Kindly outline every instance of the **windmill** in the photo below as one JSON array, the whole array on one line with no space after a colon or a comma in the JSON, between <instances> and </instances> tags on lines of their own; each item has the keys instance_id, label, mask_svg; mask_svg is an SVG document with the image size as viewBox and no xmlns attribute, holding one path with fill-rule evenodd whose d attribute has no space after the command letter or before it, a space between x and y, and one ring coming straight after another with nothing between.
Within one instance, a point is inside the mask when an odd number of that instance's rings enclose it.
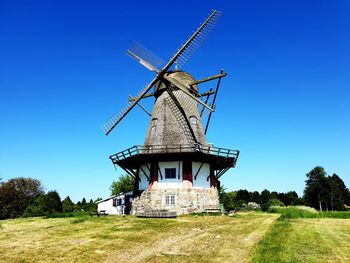
<instances>
[{"instance_id":1,"label":"windmill","mask_svg":"<svg viewBox=\"0 0 350 263\"><path fill-rule=\"evenodd\" d=\"M128 104L117 114L110 119L102 128L107 136L128 114L136 106L141 107L150 117L150 121L146 136L144 145L138 145L110 156L114 165L118 165L135 178L135 199L132 203L132 213L153 215L155 211L166 209L179 214L201 211L218 209L218 198L219 178L230 168L235 166L240 151L215 147L207 143L205 135L207 131L211 116L215 108L215 103L221 80L227 74L222 70L218 74L196 81L190 74L180 69L200 45L214 26L222 13L214 9L201 25L175 53L166 64L161 59L137 43L135 43L127 50L127 54L151 71L157 74L136 96L129 96ZM217 79L216 88L202 93L199 92L199 84ZM155 97L155 102L151 113L140 104L141 99ZM201 120L207 115L207 122L204 129ZM209 104L210 95L215 95ZM154 87L153 93L149 91Z\"/></svg>"}]
</instances>

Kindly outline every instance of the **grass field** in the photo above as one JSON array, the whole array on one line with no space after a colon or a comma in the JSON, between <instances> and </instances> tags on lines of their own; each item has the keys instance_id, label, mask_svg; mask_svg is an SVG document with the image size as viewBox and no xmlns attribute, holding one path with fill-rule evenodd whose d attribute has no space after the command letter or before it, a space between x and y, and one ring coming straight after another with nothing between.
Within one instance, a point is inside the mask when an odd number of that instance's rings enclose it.
<instances>
[{"instance_id":1,"label":"grass field","mask_svg":"<svg viewBox=\"0 0 350 263\"><path fill-rule=\"evenodd\" d=\"M281 214L265 213L245 213L235 217L219 216L189 216L172 219L145 219L133 217L89 217L85 216L70 218L54 218L50 219L32 218L0 221L0 262L252 262L350 262L350 219L308 218L278 220Z\"/></svg>"}]
</instances>

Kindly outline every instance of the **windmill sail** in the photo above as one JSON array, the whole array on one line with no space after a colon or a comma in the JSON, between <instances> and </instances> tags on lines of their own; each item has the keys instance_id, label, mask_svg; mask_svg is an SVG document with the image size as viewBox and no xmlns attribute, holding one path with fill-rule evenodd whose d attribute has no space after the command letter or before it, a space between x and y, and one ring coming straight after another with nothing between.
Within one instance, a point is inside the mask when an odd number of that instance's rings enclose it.
<instances>
[{"instance_id":1,"label":"windmill sail","mask_svg":"<svg viewBox=\"0 0 350 263\"><path fill-rule=\"evenodd\" d=\"M197 30L189 39L188 41L183 44L182 49L183 49L177 56L175 60L175 63L180 67L182 67L188 60L202 43L213 28L216 23L221 15L222 15L222 12L215 10L214 10L204 22Z\"/></svg>"},{"instance_id":2,"label":"windmill sail","mask_svg":"<svg viewBox=\"0 0 350 263\"><path fill-rule=\"evenodd\" d=\"M178 50L163 68L159 71L156 67L160 65L161 61L158 57L138 44L134 44L134 47L128 50L127 53L147 68L158 73L158 75L142 90L140 92L135 100L131 101L117 114L110 119L102 128L107 136L117 125L138 103L155 84L160 79L164 77L170 82L176 86L193 99L211 111L214 110L193 95L187 90L188 86L185 86L179 81L166 77L166 73L175 62L179 65L183 65L203 41L213 27L220 16L221 12L214 10L204 22L191 36Z\"/></svg>"},{"instance_id":3,"label":"windmill sail","mask_svg":"<svg viewBox=\"0 0 350 263\"><path fill-rule=\"evenodd\" d=\"M156 76L147 86L138 93L135 100L129 102L119 113L115 115L108 121L105 124L102 128L106 135L108 135L112 130L128 113L133 108L134 108L143 97L152 87L156 82L158 80L158 76Z\"/></svg>"},{"instance_id":4,"label":"windmill sail","mask_svg":"<svg viewBox=\"0 0 350 263\"><path fill-rule=\"evenodd\" d=\"M191 36L178 50L164 67L161 72L166 71L175 63L179 65L183 65L189 58L193 53L199 46L203 41L215 24L218 18L221 16L222 12L218 11L219 10L214 10L204 22Z\"/></svg>"},{"instance_id":5,"label":"windmill sail","mask_svg":"<svg viewBox=\"0 0 350 263\"><path fill-rule=\"evenodd\" d=\"M135 41L127 51L127 54L141 64L147 68L152 71L159 72L159 68L164 64L164 61L156 55L147 49L136 42Z\"/></svg>"}]
</instances>

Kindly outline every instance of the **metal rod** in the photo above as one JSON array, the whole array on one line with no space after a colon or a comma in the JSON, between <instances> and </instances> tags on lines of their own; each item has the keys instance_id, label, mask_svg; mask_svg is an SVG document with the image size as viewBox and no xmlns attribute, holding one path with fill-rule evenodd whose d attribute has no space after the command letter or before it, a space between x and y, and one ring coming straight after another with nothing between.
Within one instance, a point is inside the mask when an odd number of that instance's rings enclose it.
<instances>
[{"instance_id":1,"label":"metal rod","mask_svg":"<svg viewBox=\"0 0 350 263\"><path fill-rule=\"evenodd\" d=\"M143 173L146 177L149 182L150 180L150 179L142 168L141 165L139 168L141 169Z\"/></svg>"},{"instance_id":2,"label":"metal rod","mask_svg":"<svg viewBox=\"0 0 350 263\"><path fill-rule=\"evenodd\" d=\"M150 116L151 116L151 113L144 107L139 103L136 104L144 111L144 112ZM129 93L129 97L132 98L132 97Z\"/></svg>"},{"instance_id":3,"label":"metal rod","mask_svg":"<svg viewBox=\"0 0 350 263\"><path fill-rule=\"evenodd\" d=\"M195 175L194 179L196 180L197 177L203 165L203 161L200 166Z\"/></svg>"},{"instance_id":4,"label":"metal rod","mask_svg":"<svg viewBox=\"0 0 350 263\"><path fill-rule=\"evenodd\" d=\"M149 97L154 96L154 93L147 93L149 94L145 94L142 98L142 99L145 98ZM130 97L128 100L128 102L131 102L136 100L136 98L134 97Z\"/></svg>"},{"instance_id":5,"label":"metal rod","mask_svg":"<svg viewBox=\"0 0 350 263\"><path fill-rule=\"evenodd\" d=\"M208 94L204 103L207 104L208 101L210 96L212 93L208 93ZM203 106L200 113L200 116L201 118L205 109ZM209 92L212 92L212 88L211 88Z\"/></svg>"},{"instance_id":6,"label":"metal rod","mask_svg":"<svg viewBox=\"0 0 350 263\"><path fill-rule=\"evenodd\" d=\"M215 93L212 104L212 107L214 107L216 99L220 84L221 80L221 76L218 80L216 88ZM212 112L210 112L206 125L205 131L204 133L206 134L208 129L209 123L211 118ZM222 69L220 73L223 73L223 69Z\"/></svg>"}]
</instances>

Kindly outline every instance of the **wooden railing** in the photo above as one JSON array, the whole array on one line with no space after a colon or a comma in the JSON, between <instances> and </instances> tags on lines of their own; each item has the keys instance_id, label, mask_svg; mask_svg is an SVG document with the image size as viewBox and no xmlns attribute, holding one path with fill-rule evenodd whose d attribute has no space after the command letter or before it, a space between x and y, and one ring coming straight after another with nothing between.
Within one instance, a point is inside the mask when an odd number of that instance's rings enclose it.
<instances>
[{"instance_id":1,"label":"wooden railing","mask_svg":"<svg viewBox=\"0 0 350 263\"><path fill-rule=\"evenodd\" d=\"M227 149L223 148L215 147L211 145L205 146L199 144L187 145L181 144L183 145L137 145L115 154L110 156L110 159L115 162L120 161L129 157L140 154L157 154L170 153L193 152L201 152L205 154L213 155L230 158L237 158L240 152L236 150Z\"/></svg>"}]
</instances>

